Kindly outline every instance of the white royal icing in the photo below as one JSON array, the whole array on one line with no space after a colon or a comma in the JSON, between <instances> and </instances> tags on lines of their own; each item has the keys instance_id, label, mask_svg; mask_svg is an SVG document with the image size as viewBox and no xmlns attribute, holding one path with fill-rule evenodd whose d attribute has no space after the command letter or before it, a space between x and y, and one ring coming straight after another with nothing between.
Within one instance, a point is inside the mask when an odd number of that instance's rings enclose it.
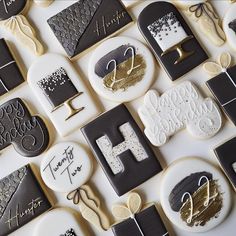
<instances>
[{"instance_id":1,"label":"white royal icing","mask_svg":"<svg viewBox=\"0 0 236 236\"><path fill-rule=\"evenodd\" d=\"M43 216L40 220L34 231L34 236L81 236L85 235L84 231L77 220L74 215L70 210L61 208L57 208L50 211Z\"/></svg>"},{"instance_id":2,"label":"white royal icing","mask_svg":"<svg viewBox=\"0 0 236 236\"><path fill-rule=\"evenodd\" d=\"M221 114L215 102L209 98L204 99L196 88L192 83L187 81L182 83L175 87L165 92L163 95L159 96L157 92L153 90L146 93L144 100L144 104L138 111L140 117L145 126L145 134L154 146L160 146L166 143L169 137L173 135L180 130L186 127L190 134L197 138L210 138L218 132L222 123Z\"/></svg>"},{"instance_id":3,"label":"white royal icing","mask_svg":"<svg viewBox=\"0 0 236 236\"><path fill-rule=\"evenodd\" d=\"M123 171L123 166L118 156L124 152L128 150L130 150L134 156L135 159L139 162L143 161L144 159L148 158L148 156L144 148L140 142L135 132L129 123L125 123L119 127L119 129L125 141L121 143L114 147L113 146L108 136L106 135L103 136L96 140L97 144L104 156L112 171L115 175Z\"/></svg>"},{"instance_id":4,"label":"white royal icing","mask_svg":"<svg viewBox=\"0 0 236 236\"><path fill-rule=\"evenodd\" d=\"M236 14L235 16L236 8L236 4L232 4L229 9L226 13L223 19L223 28L226 35L227 40L231 47L235 50L236 50Z\"/></svg>"},{"instance_id":5,"label":"white royal icing","mask_svg":"<svg viewBox=\"0 0 236 236\"><path fill-rule=\"evenodd\" d=\"M61 136L65 136L75 130L79 128L99 113L98 106L96 105L87 88L73 67L66 58L58 54L53 54L49 53L42 56L37 59L31 66L28 72L27 80L35 96L38 100L51 120L57 130ZM46 80L50 76L52 77L52 81L50 82L61 83L58 85L63 86L63 81L65 80L54 79L56 73L59 75L63 68L68 76L68 82L73 85L72 87L77 90L77 95L72 101L72 106L77 109L81 109L81 111L77 113L68 119L67 118L69 114L69 110L65 103L64 105L53 111L53 107L50 101L46 95L44 89L45 87L42 86L42 81ZM51 85L48 89L50 90Z\"/></svg>"},{"instance_id":6,"label":"white royal icing","mask_svg":"<svg viewBox=\"0 0 236 236\"><path fill-rule=\"evenodd\" d=\"M47 186L55 191L62 192L69 192L74 190L86 183L91 175L92 171L92 163L85 150L77 144L73 142L62 142L55 145L51 148L49 150L46 154L41 164L40 171L41 169L41 175L43 180Z\"/></svg>"},{"instance_id":7,"label":"white royal icing","mask_svg":"<svg viewBox=\"0 0 236 236\"><path fill-rule=\"evenodd\" d=\"M160 189L160 197L161 205L166 215L172 223L181 229L186 231L199 233L208 231L213 228L219 225L227 216L231 208L231 191L228 183L225 177L220 170L208 162L200 158L189 157L185 158L182 158L172 163L165 171L162 177ZM175 186L179 183L185 178L190 175L198 172L206 172L212 174L212 179L215 180L220 190L223 203L219 213L216 217L211 218L205 225L193 226L188 226L181 218L179 212L174 211L171 207L169 201L169 197L171 192ZM202 176L198 181L198 185L200 186L204 183L204 179L208 177ZM189 194L186 192L182 198L187 199ZM206 198L205 206L207 207L207 197ZM206 191L206 196L209 196L208 194ZM211 198L215 196L210 196L210 200ZM189 217L189 221L191 220ZM194 201L193 204L194 207Z\"/></svg>"},{"instance_id":8,"label":"white royal icing","mask_svg":"<svg viewBox=\"0 0 236 236\"><path fill-rule=\"evenodd\" d=\"M193 5L206 2L208 0L193 0L195 1L191 0L179 0L175 1L177 0L172 0L173 2L181 5L184 7L188 7Z\"/></svg>"},{"instance_id":9,"label":"white royal icing","mask_svg":"<svg viewBox=\"0 0 236 236\"><path fill-rule=\"evenodd\" d=\"M142 96L148 90L152 83L154 78L155 68L154 59L149 49L144 45L140 42L132 38L126 37L122 37L118 36L120 37L115 37L107 40L94 50L94 51L89 62L88 73L89 79L92 86L96 93L104 98L112 101L121 103L124 102L128 102ZM135 48L136 53L142 56L145 61L146 66L144 75L141 81L137 82L135 85L131 86L126 89L120 89L117 91L113 91L106 88L103 83L103 79L98 76L95 72L95 65L101 58L122 45L129 45ZM109 66L115 66L110 64ZM139 69L137 67L136 71Z\"/></svg>"},{"instance_id":10,"label":"white royal icing","mask_svg":"<svg viewBox=\"0 0 236 236\"><path fill-rule=\"evenodd\" d=\"M162 50L163 51L165 51L183 40L188 36L184 30L181 24L172 11L154 22L148 26L148 29Z\"/></svg>"}]
</instances>

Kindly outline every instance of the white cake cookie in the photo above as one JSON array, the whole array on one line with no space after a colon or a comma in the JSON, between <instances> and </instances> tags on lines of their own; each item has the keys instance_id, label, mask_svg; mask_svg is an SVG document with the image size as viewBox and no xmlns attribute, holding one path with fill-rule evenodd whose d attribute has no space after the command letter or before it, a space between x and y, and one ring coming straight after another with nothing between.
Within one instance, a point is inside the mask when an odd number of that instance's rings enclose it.
<instances>
[{"instance_id":1,"label":"white cake cookie","mask_svg":"<svg viewBox=\"0 0 236 236\"><path fill-rule=\"evenodd\" d=\"M56 54L46 54L35 61L31 66L28 72L28 82L35 95L61 136L65 136L79 128L99 113L97 105L94 102L88 90L82 80L68 60L63 56Z\"/></svg>"}]
</instances>

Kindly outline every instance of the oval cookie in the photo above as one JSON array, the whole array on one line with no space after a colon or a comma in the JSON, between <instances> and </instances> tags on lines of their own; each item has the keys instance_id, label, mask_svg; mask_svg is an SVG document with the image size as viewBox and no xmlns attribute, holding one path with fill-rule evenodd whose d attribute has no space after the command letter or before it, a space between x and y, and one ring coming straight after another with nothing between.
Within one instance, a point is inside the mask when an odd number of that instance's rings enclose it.
<instances>
[{"instance_id":1,"label":"oval cookie","mask_svg":"<svg viewBox=\"0 0 236 236\"><path fill-rule=\"evenodd\" d=\"M165 213L171 222L183 230L194 232L205 232L219 225L226 217L231 207L231 199L229 186L223 174L211 164L199 158L187 157L189 158L183 158L170 165L163 175L161 185L161 193L160 197L162 206Z\"/></svg>"},{"instance_id":2,"label":"oval cookie","mask_svg":"<svg viewBox=\"0 0 236 236\"><path fill-rule=\"evenodd\" d=\"M41 174L42 178L47 186L53 190L59 192L69 192L74 190L86 183L90 176L92 172L92 163L86 152L82 147L77 144L73 142L62 142L55 145L48 151L43 160L41 164Z\"/></svg>"},{"instance_id":3,"label":"oval cookie","mask_svg":"<svg viewBox=\"0 0 236 236\"><path fill-rule=\"evenodd\" d=\"M101 96L106 99L116 102L127 102L136 99L144 94L152 84L154 75L154 61L150 51L140 42L131 38L125 37L116 37L106 41L95 50L91 58L89 65L89 80L94 90Z\"/></svg>"}]
</instances>

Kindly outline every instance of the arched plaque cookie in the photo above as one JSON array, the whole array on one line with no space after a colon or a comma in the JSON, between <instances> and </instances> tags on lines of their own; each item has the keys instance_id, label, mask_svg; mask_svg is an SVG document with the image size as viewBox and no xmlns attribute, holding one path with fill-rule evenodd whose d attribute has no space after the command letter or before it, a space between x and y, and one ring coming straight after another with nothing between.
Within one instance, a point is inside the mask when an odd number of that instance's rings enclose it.
<instances>
[{"instance_id":1,"label":"arched plaque cookie","mask_svg":"<svg viewBox=\"0 0 236 236\"><path fill-rule=\"evenodd\" d=\"M232 49L236 50L236 17L235 13L236 9L236 4L232 4L228 10L225 14L225 15L223 19L223 28L225 32L227 40Z\"/></svg>"},{"instance_id":2,"label":"arched plaque cookie","mask_svg":"<svg viewBox=\"0 0 236 236\"><path fill-rule=\"evenodd\" d=\"M85 235L81 226L80 226L78 221L73 213L69 209L57 208L50 211L42 217L35 229L33 236L41 236L43 235L46 236L81 236Z\"/></svg>"},{"instance_id":3,"label":"arched plaque cookie","mask_svg":"<svg viewBox=\"0 0 236 236\"><path fill-rule=\"evenodd\" d=\"M67 199L72 200L74 204L78 204L81 213L83 217L91 223L95 225L98 229L105 230L109 228L110 224L108 219L101 209L101 205L100 201L89 186L85 185L89 179L92 173L92 163L90 159L84 149L79 145L73 142L62 142L53 146L46 154L41 164L40 170L41 174L43 180L47 186L55 191L67 193Z\"/></svg>"},{"instance_id":4,"label":"arched plaque cookie","mask_svg":"<svg viewBox=\"0 0 236 236\"><path fill-rule=\"evenodd\" d=\"M30 50L36 55L42 55L44 51L44 49L42 45L36 37L36 33L32 26L30 24L27 19L23 14L24 14L30 2L29 0L1 0L0 3L0 27L2 27L8 30L21 42L23 46L27 47Z\"/></svg>"},{"instance_id":5,"label":"arched plaque cookie","mask_svg":"<svg viewBox=\"0 0 236 236\"><path fill-rule=\"evenodd\" d=\"M161 205L166 215L172 223L183 230L194 232L205 232L219 225L227 216L231 207L231 194L229 186L223 174L216 167L205 161L199 158L188 157L176 161L167 168L163 174L160 193Z\"/></svg>"},{"instance_id":6,"label":"arched plaque cookie","mask_svg":"<svg viewBox=\"0 0 236 236\"><path fill-rule=\"evenodd\" d=\"M29 157L33 157L41 154L47 148L49 141L49 134L46 126L43 120L38 116L32 116L25 104L20 98L15 98L6 102L0 106L0 151L12 144L16 151L23 156Z\"/></svg>"},{"instance_id":7,"label":"arched plaque cookie","mask_svg":"<svg viewBox=\"0 0 236 236\"><path fill-rule=\"evenodd\" d=\"M223 45L226 39L224 32L221 27L221 21L219 17L215 11L210 1L202 0L191 1L179 0L173 0L173 3L180 5L193 20L197 22L199 28L208 38L214 45L219 46Z\"/></svg>"},{"instance_id":8,"label":"arched plaque cookie","mask_svg":"<svg viewBox=\"0 0 236 236\"><path fill-rule=\"evenodd\" d=\"M206 60L208 56L195 37L193 33L177 9L174 5L168 2L161 1L152 3L145 8L140 14L138 20L139 29L148 43L151 47L156 57L168 74L171 80L175 80L182 76Z\"/></svg>"},{"instance_id":9,"label":"arched plaque cookie","mask_svg":"<svg viewBox=\"0 0 236 236\"><path fill-rule=\"evenodd\" d=\"M57 130L61 136L65 136L80 127L99 113L98 107L94 102L88 90L82 80L68 60L63 56L56 54L46 54L35 61L31 66L28 72L28 82L33 91Z\"/></svg>"},{"instance_id":10,"label":"arched plaque cookie","mask_svg":"<svg viewBox=\"0 0 236 236\"><path fill-rule=\"evenodd\" d=\"M196 87L190 82L186 81L168 90L160 96L154 89L147 92L144 98L144 105L140 107L138 113L145 127L144 132L153 145L158 146L165 144L170 136L183 129L186 128L190 134L199 139L209 138L215 135L220 130L222 122L220 110L215 102L210 98L204 99Z\"/></svg>"},{"instance_id":11,"label":"arched plaque cookie","mask_svg":"<svg viewBox=\"0 0 236 236\"><path fill-rule=\"evenodd\" d=\"M140 42L131 38L125 37L116 37L106 41L95 50L90 60L89 67L89 79L92 86L99 95L109 100L117 102L127 102L143 95L152 84L154 76L154 61L150 51Z\"/></svg>"}]
</instances>

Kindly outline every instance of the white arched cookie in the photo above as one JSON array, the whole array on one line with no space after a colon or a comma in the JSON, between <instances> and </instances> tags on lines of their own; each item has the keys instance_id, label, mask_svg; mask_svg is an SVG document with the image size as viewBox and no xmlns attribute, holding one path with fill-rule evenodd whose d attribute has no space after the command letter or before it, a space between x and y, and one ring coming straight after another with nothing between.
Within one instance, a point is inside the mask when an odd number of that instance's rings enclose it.
<instances>
[{"instance_id":1,"label":"white arched cookie","mask_svg":"<svg viewBox=\"0 0 236 236\"><path fill-rule=\"evenodd\" d=\"M73 214L73 213L68 210L62 208L58 208L52 210L43 216L36 227L33 235L36 236L63 236L74 236L85 235L80 225L79 225L77 220Z\"/></svg>"},{"instance_id":2,"label":"white arched cookie","mask_svg":"<svg viewBox=\"0 0 236 236\"><path fill-rule=\"evenodd\" d=\"M223 19L223 28L225 32L227 40L232 49L236 50L236 14L235 16L236 8L236 4L232 4L226 13Z\"/></svg>"},{"instance_id":3,"label":"white arched cookie","mask_svg":"<svg viewBox=\"0 0 236 236\"><path fill-rule=\"evenodd\" d=\"M165 92L163 95L159 96L155 90L148 91L144 99L144 105L140 107L138 112L141 119L145 126L144 132L153 145L160 146L166 143L169 137L173 135L180 130L186 128L190 134L197 138L203 139L212 137L214 135L219 131L222 123L221 114L215 102L210 98L203 99L196 87L190 82L186 81Z\"/></svg>"},{"instance_id":4,"label":"white arched cookie","mask_svg":"<svg viewBox=\"0 0 236 236\"><path fill-rule=\"evenodd\" d=\"M214 166L206 161L202 160L201 158L187 157L176 161L167 168L163 174L161 181L160 198L162 207L166 215L172 223L181 229L192 232L205 232L219 225L227 216L231 207L231 194L229 185L222 172Z\"/></svg>"},{"instance_id":5,"label":"white arched cookie","mask_svg":"<svg viewBox=\"0 0 236 236\"><path fill-rule=\"evenodd\" d=\"M116 37L106 41L95 50L89 62L89 80L94 90L101 96L106 99L116 102L127 102L135 99L143 95L149 88L153 82L155 67L153 57L148 48L138 41L128 37Z\"/></svg>"},{"instance_id":6,"label":"white arched cookie","mask_svg":"<svg viewBox=\"0 0 236 236\"><path fill-rule=\"evenodd\" d=\"M65 136L83 125L99 113L98 107L94 102L88 90L74 68L66 58L58 54L46 54L35 61L31 66L28 72L27 80L33 92L49 117L57 130L61 136Z\"/></svg>"},{"instance_id":7,"label":"white arched cookie","mask_svg":"<svg viewBox=\"0 0 236 236\"><path fill-rule=\"evenodd\" d=\"M43 7L47 7L51 4L53 4L51 3L55 0L34 0L34 3L38 5L39 6Z\"/></svg>"}]
</instances>

